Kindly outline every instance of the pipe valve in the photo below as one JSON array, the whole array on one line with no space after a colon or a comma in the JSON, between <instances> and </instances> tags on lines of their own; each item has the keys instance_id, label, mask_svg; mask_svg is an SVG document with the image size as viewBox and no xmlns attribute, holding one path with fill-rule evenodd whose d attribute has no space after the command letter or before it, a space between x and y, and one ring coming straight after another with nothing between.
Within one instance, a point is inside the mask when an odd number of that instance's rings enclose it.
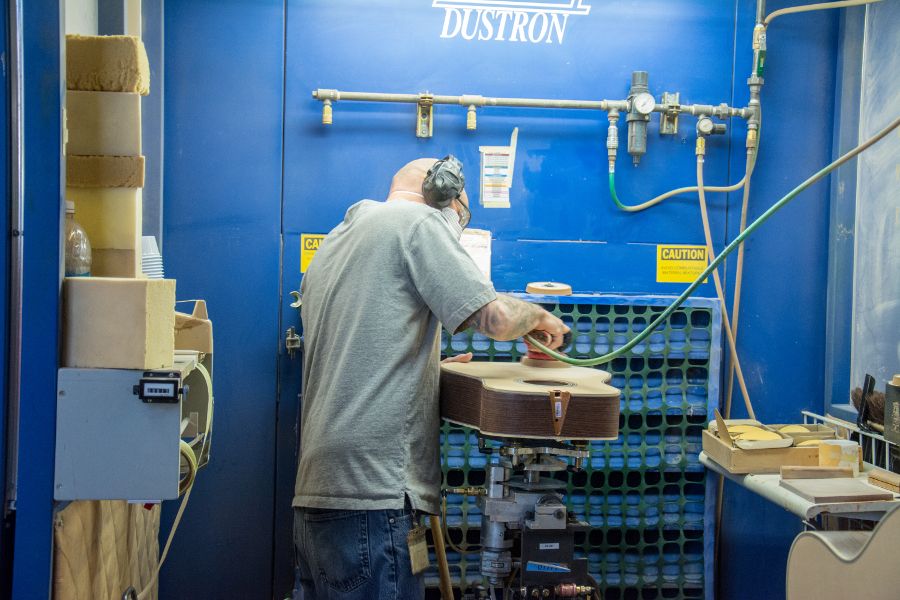
<instances>
[{"instance_id":1,"label":"pipe valve","mask_svg":"<svg viewBox=\"0 0 900 600\"><path fill-rule=\"evenodd\" d=\"M723 123L716 123L709 117L704 116L697 120L697 131L698 135L706 136L711 135L720 135L726 133L726 125Z\"/></svg>"}]
</instances>

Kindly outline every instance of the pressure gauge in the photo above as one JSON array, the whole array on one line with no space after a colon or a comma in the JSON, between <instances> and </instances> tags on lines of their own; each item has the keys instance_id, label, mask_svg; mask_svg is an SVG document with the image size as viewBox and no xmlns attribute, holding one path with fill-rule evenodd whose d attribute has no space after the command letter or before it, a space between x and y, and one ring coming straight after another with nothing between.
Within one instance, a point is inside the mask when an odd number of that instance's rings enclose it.
<instances>
[{"instance_id":1,"label":"pressure gauge","mask_svg":"<svg viewBox=\"0 0 900 600\"><path fill-rule=\"evenodd\" d=\"M655 99L653 95L647 92L642 92L634 97L632 101L634 110L643 115L650 115L655 107Z\"/></svg>"},{"instance_id":2,"label":"pressure gauge","mask_svg":"<svg viewBox=\"0 0 900 600\"><path fill-rule=\"evenodd\" d=\"M697 123L697 130L699 134L705 135L709 135L713 133L714 127L714 122L708 117L704 116L699 119Z\"/></svg>"}]
</instances>

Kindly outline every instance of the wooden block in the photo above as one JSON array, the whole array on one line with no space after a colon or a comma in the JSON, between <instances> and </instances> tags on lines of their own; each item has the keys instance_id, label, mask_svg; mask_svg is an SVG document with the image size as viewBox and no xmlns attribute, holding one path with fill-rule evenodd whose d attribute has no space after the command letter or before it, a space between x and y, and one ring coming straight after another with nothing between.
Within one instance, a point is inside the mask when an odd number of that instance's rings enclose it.
<instances>
[{"instance_id":1,"label":"wooden block","mask_svg":"<svg viewBox=\"0 0 900 600\"><path fill-rule=\"evenodd\" d=\"M795 466L781 466L781 479L817 479L840 478L849 478L854 476L852 468L846 467L823 467L809 466L805 467Z\"/></svg>"},{"instance_id":2,"label":"wooden block","mask_svg":"<svg viewBox=\"0 0 900 600\"><path fill-rule=\"evenodd\" d=\"M150 76L149 63L145 49L140 39L135 36L94 36L66 35L66 78L67 90L129 92L144 95L149 94Z\"/></svg>"},{"instance_id":3,"label":"wooden block","mask_svg":"<svg viewBox=\"0 0 900 600\"><path fill-rule=\"evenodd\" d=\"M782 479L779 485L816 504L835 502L857 502L887 500L893 500L893 494L874 487L857 478L839 479Z\"/></svg>"},{"instance_id":4,"label":"wooden block","mask_svg":"<svg viewBox=\"0 0 900 600\"><path fill-rule=\"evenodd\" d=\"M82 91L69 90L66 97L66 125L68 132L66 152L73 155L110 155L114 156L141 155L142 151L141 128L141 96L134 93Z\"/></svg>"},{"instance_id":5,"label":"wooden block","mask_svg":"<svg viewBox=\"0 0 900 600\"><path fill-rule=\"evenodd\" d=\"M81 277L64 279L64 333L63 366L87 368L154 369L170 367L174 364L174 322L175 280L125 279Z\"/></svg>"},{"instance_id":6,"label":"wooden block","mask_svg":"<svg viewBox=\"0 0 900 600\"><path fill-rule=\"evenodd\" d=\"M798 447L770 448L747 450L735 447L731 443L724 441L708 430L703 430L702 435L702 448L708 457L730 472L738 474L759 473L779 473L781 467L785 465L800 466L818 466L818 447Z\"/></svg>"},{"instance_id":7,"label":"wooden block","mask_svg":"<svg viewBox=\"0 0 900 600\"><path fill-rule=\"evenodd\" d=\"M66 160L66 187L85 188L141 188L144 184L145 165L143 156L93 156L67 155Z\"/></svg>"},{"instance_id":8,"label":"wooden block","mask_svg":"<svg viewBox=\"0 0 900 600\"><path fill-rule=\"evenodd\" d=\"M67 188L65 197L75 203L75 219L85 230L93 248L141 251L142 232L142 190L138 188Z\"/></svg>"},{"instance_id":9,"label":"wooden block","mask_svg":"<svg viewBox=\"0 0 900 600\"><path fill-rule=\"evenodd\" d=\"M868 480L870 484L896 493L900 493L900 474L895 473L876 468L868 472Z\"/></svg>"},{"instance_id":10,"label":"wooden block","mask_svg":"<svg viewBox=\"0 0 900 600\"><path fill-rule=\"evenodd\" d=\"M900 494L900 486L896 486L884 481L876 479L872 479L871 476L868 480L869 484L889 491L895 494Z\"/></svg>"},{"instance_id":11,"label":"wooden block","mask_svg":"<svg viewBox=\"0 0 900 600\"><path fill-rule=\"evenodd\" d=\"M95 277L134 278L142 277L142 257L140 251L132 250L92 248L92 265L91 274Z\"/></svg>"}]
</instances>

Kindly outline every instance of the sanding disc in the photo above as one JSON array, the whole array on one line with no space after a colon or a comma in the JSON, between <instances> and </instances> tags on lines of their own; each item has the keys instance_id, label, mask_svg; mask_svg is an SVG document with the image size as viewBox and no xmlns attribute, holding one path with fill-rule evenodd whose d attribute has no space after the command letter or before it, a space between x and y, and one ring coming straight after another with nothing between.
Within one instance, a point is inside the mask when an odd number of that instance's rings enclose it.
<instances>
[{"instance_id":1,"label":"sanding disc","mask_svg":"<svg viewBox=\"0 0 900 600\"><path fill-rule=\"evenodd\" d=\"M572 295L572 287L569 285L564 283L547 281L548 282L531 282L527 284L526 292L530 294L551 295L565 296Z\"/></svg>"}]
</instances>

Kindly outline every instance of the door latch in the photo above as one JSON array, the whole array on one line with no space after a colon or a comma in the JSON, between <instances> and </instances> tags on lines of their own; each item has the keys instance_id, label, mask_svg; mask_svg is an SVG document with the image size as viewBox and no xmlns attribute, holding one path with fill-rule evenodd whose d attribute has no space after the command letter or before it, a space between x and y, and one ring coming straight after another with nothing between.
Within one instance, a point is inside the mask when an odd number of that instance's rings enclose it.
<instances>
[{"instance_id":1,"label":"door latch","mask_svg":"<svg viewBox=\"0 0 900 600\"><path fill-rule=\"evenodd\" d=\"M296 332L295 327L291 326L286 330L285 337L285 347L290 358L293 358L295 353L301 348L301 338Z\"/></svg>"}]
</instances>

